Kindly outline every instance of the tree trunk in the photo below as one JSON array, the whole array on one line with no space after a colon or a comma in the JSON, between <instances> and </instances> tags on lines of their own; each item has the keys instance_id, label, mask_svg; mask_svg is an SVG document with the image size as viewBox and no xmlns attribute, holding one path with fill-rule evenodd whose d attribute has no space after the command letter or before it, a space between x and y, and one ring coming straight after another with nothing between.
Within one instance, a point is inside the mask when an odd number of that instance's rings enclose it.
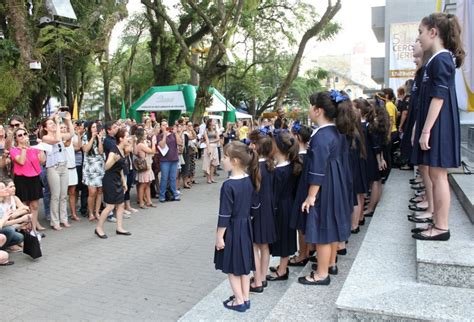
<instances>
[{"instance_id":1,"label":"tree trunk","mask_svg":"<svg viewBox=\"0 0 474 322\"><path fill-rule=\"evenodd\" d=\"M202 75L201 74L201 78L196 98L194 111L192 117L192 122L195 124L200 124L206 108L212 104L212 96L209 92L209 88L212 83L213 78Z\"/></svg>"},{"instance_id":2,"label":"tree trunk","mask_svg":"<svg viewBox=\"0 0 474 322\"><path fill-rule=\"evenodd\" d=\"M20 56L23 62L24 66L31 61L32 49L33 48L31 36L28 29L29 24L27 20L27 11L24 5L24 1L12 0L5 0L6 7L9 25L12 27L15 41L18 47L20 52Z\"/></svg>"},{"instance_id":3,"label":"tree trunk","mask_svg":"<svg viewBox=\"0 0 474 322\"><path fill-rule=\"evenodd\" d=\"M102 74L103 78L103 82L104 106L104 117L106 121L111 121L113 118L110 101L110 80L109 76L108 65L107 66L103 66Z\"/></svg>"}]
</instances>

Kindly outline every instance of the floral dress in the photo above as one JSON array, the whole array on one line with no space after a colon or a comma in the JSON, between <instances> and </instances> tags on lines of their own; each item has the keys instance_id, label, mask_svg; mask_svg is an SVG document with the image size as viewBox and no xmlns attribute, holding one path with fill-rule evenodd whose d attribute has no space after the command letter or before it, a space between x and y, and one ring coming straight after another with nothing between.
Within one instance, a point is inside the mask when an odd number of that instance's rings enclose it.
<instances>
[{"instance_id":1,"label":"floral dress","mask_svg":"<svg viewBox=\"0 0 474 322\"><path fill-rule=\"evenodd\" d=\"M99 154L98 149L98 145L97 140L94 140L92 147L89 153L84 153L83 172L83 184L94 187L102 187L102 180L104 176L105 172L105 163L103 154ZM82 141L83 146L88 143L87 135L84 135Z\"/></svg>"}]
</instances>

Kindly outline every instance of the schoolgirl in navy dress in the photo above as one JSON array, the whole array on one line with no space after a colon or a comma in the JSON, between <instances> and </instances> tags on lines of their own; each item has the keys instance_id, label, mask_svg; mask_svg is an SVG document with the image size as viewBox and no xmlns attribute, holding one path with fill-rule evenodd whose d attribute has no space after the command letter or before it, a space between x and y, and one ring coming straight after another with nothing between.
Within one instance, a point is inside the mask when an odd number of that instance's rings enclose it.
<instances>
[{"instance_id":1,"label":"schoolgirl in navy dress","mask_svg":"<svg viewBox=\"0 0 474 322\"><path fill-rule=\"evenodd\" d=\"M434 214L434 225L429 227L424 231L413 234L414 239L427 240L449 240L450 234L448 221L450 205L450 192L447 174L447 168L459 167L461 163L460 156L460 124L455 85L455 69L462 65L465 55L460 37L461 29L458 21L455 15L443 13L434 13L422 19L419 28L419 41L423 50L433 54L425 66L420 91L420 103L415 124L415 134L412 158L414 164L428 166L431 180L433 184Z\"/></svg>"},{"instance_id":2,"label":"schoolgirl in navy dress","mask_svg":"<svg viewBox=\"0 0 474 322\"><path fill-rule=\"evenodd\" d=\"M364 200L369 188L369 183L367 173L368 164L367 159L368 152L367 149L367 129L365 116L370 109L370 104L364 99L360 98L353 101L353 106L356 112L356 125L354 129L353 142L350 151L353 174L353 185L356 198L352 218L351 233L355 234L360 231L360 225L365 225L364 214ZM362 110L364 113L364 119L362 116Z\"/></svg>"},{"instance_id":3,"label":"schoolgirl in navy dress","mask_svg":"<svg viewBox=\"0 0 474 322\"><path fill-rule=\"evenodd\" d=\"M374 103L367 101L367 103L361 111L361 117L366 120L365 125L365 130L367 134L366 148L367 152L367 178L371 192L370 195L370 200L367 209L364 213L364 217L372 217L376 207L381 198L383 185L382 186L383 173L387 168L387 164L385 160L383 151L385 145L389 142L390 123L389 116L386 110L383 106L376 107ZM364 122L361 123L364 127Z\"/></svg>"},{"instance_id":4,"label":"schoolgirl in navy dress","mask_svg":"<svg viewBox=\"0 0 474 322\"><path fill-rule=\"evenodd\" d=\"M401 151L403 156L409 159L411 158L412 148L412 140L414 140L414 134L413 130L420 100L419 94L424 70L424 64L428 61L431 54L428 52L424 52L418 40L413 47L414 62L417 68L411 98L409 109L408 127L402 139ZM429 173L429 167L425 165L419 165L418 168L422 181L423 186L425 189L425 193L420 196L412 198L409 207L413 212L408 216L408 220L417 223L426 223L431 224L433 213L433 188ZM426 227L421 227L412 229L412 232L422 232ZM416 181L414 184L420 187Z\"/></svg>"},{"instance_id":5,"label":"schoolgirl in navy dress","mask_svg":"<svg viewBox=\"0 0 474 322\"><path fill-rule=\"evenodd\" d=\"M254 278L251 279L250 292L255 292L259 293L263 292L263 288L267 286L266 276L269 266L270 257L269 244L274 243L277 239L274 197L273 195L274 175L275 165L273 159L273 141L268 128L263 128L249 133L250 147L256 151L259 157L259 168L261 176L261 182L258 194L260 205L259 209L255 211L255 214L252 220L254 237L254 249L255 265Z\"/></svg>"},{"instance_id":6,"label":"schoolgirl in navy dress","mask_svg":"<svg viewBox=\"0 0 474 322\"><path fill-rule=\"evenodd\" d=\"M239 312L243 312L250 308L249 292L250 284L250 272L255 269L253 249L253 236L251 219L252 209L258 209L259 205L256 192L260 190L260 177L257 153L241 142L234 141L225 146L223 163L225 171L231 171L231 176L222 185L220 193L219 219L216 237L214 261L215 268L227 274L234 295L223 302L225 308Z\"/></svg>"},{"instance_id":7,"label":"schoolgirl in navy dress","mask_svg":"<svg viewBox=\"0 0 474 322\"><path fill-rule=\"evenodd\" d=\"M291 128L291 132L298 143L299 149L299 156L303 165L303 172L298 176L296 185L295 198L292 209L290 221L290 228L297 230L298 236L298 254L289 259L289 266L305 266L310 256L309 254L313 245L306 244L304 237L305 226L306 222L306 215L301 210L301 204L306 199L307 191L307 176L302 174L308 172L304 170L309 166L306 161L307 155L308 144L311 137L312 130L310 127L303 125L298 121L296 121Z\"/></svg>"},{"instance_id":8,"label":"schoolgirl in navy dress","mask_svg":"<svg viewBox=\"0 0 474 322\"><path fill-rule=\"evenodd\" d=\"M299 147L295 139L290 134L287 129L279 129L274 131L275 156L276 163L274 186L274 194L278 240L270 246L271 255L280 257L280 264L276 267L270 267L271 273L265 278L269 281L287 280L289 275L288 265L289 257L295 253L297 249L296 230L290 227L290 221L296 185L296 180L302 169L302 164L298 154Z\"/></svg>"},{"instance_id":9,"label":"schoolgirl in navy dress","mask_svg":"<svg viewBox=\"0 0 474 322\"><path fill-rule=\"evenodd\" d=\"M337 246L339 242L348 240L351 228L352 199L348 143L346 137L338 131L335 122L338 115L338 105L349 102L349 98L337 92L321 92L310 96L310 105L309 114L312 121L317 123L318 127L313 134L308 152L308 162L310 166L307 173L308 177L308 191L307 196L301 207L302 211L307 212L305 242L316 244L317 256L317 271L307 276L300 277L298 281L303 284L312 285L330 285L329 270L333 274L337 274L336 259Z\"/></svg>"}]
</instances>

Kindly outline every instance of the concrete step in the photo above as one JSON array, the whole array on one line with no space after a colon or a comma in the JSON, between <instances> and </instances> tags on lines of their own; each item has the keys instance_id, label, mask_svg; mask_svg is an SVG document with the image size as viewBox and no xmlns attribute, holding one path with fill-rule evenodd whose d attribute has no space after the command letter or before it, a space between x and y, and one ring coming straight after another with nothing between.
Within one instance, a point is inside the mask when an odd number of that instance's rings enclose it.
<instances>
[{"instance_id":1,"label":"concrete step","mask_svg":"<svg viewBox=\"0 0 474 322\"><path fill-rule=\"evenodd\" d=\"M338 319L377 320L411 319L418 320L469 320L473 318L474 289L419 283L416 278L417 274L416 244L409 231L415 226L406 220L406 216L405 205L411 196L411 192L407 184L410 174L402 171L393 170L385 189L384 194L370 225L362 245L336 302L338 310ZM453 226L452 234L458 234L457 229ZM469 255L474 258L474 247ZM458 249L454 249L450 252L455 253Z\"/></svg>"},{"instance_id":2,"label":"concrete step","mask_svg":"<svg viewBox=\"0 0 474 322\"><path fill-rule=\"evenodd\" d=\"M470 148L467 142L463 142L462 144L461 142L461 153L462 159L466 159L465 160L470 162L474 162L474 149Z\"/></svg>"},{"instance_id":3,"label":"concrete step","mask_svg":"<svg viewBox=\"0 0 474 322\"><path fill-rule=\"evenodd\" d=\"M333 321L337 320L337 309L335 305L336 300L347 276L356 257L365 235L370 219L366 219L366 225L361 227L360 233L351 235L350 241L347 245L348 254L344 256L338 256L338 275L330 275L331 281L330 286L309 286L303 285L297 282L292 284L271 311L264 321L309 321L313 320L324 321ZM308 263L299 276L305 276L310 274L312 263Z\"/></svg>"},{"instance_id":4,"label":"concrete step","mask_svg":"<svg viewBox=\"0 0 474 322\"><path fill-rule=\"evenodd\" d=\"M449 174L449 180L450 184L453 191L457 197L461 205L464 209L472 224L474 224L474 174L470 175L462 174Z\"/></svg>"},{"instance_id":5,"label":"concrete step","mask_svg":"<svg viewBox=\"0 0 474 322\"><path fill-rule=\"evenodd\" d=\"M426 241L416 241L417 278L419 282L440 285L468 288L474 289L474 227L471 223L459 201L453 193L452 198L449 223L451 234L450 240L446 242ZM470 177L470 182L465 182L464 193L471 194L474 200L474 178ZM464 179L469 178L469 175L451 175L462 188Z\"/></svg>"},{"instance_id":6,"label":"concrete step","mask_svg":"<svg viewBox=\"0 0 474 322\"><path fill-rule=\"evenodd\" d=\"M297 279L303 267L290 268L290 275L287 281L268 282L268 286L262 294L251 293L250 297L251 303L251 309L243 313L232 311L224 308L222 302L227 299L233 294L228 280L224 281L210 293L199 302L189 311L185 315L181 317L179 321L217 321L228 320L251 321L263 321L293 283L297 283ZM271 258L271 266L277 266L280 258Z\"/></svg>"}]
</instances>

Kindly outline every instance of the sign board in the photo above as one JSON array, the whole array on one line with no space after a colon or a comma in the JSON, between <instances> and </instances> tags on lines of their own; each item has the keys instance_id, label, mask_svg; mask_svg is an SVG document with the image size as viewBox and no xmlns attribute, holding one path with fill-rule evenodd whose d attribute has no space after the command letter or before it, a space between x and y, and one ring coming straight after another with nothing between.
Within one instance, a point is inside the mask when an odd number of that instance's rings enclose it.
<instances>
[{"instance_id":1,"label":"sign board","mask_svg":"<svg viewBox=\"0 0 474 322\"><path fill-rule=\"evenodd\" d=\"M406 82L406 80L414 78L416 69L413 59L413 46L418 35L419 22L414 23L394 23L390 25L390 36L389 59L389 82L388 86L395 91Z\"/></svg>"},{"instance_id":2,"label":"sign board","mask_svg":"<svg viewBox=\"0 0 474 322\"><path fill-rule=\"evenodd\" d=\"M70 2L70 0L47 0L46 5L50 13L56 16L63 17L75 20L77 20L77 18L74 10Z\"/></svg>"},{"instance_id":3,"label":"sign board","mask_svg":"<svg viewBox=\"0 0 474 322\"><path fill-rule=\"evenodd\" d=\"M156 92L149 97L143 104L141 104L137 111L159 111L178 110L185 111L186 109L183 93L180 91L175 91L171 92Z\"/></svg>"}]
</instances>

